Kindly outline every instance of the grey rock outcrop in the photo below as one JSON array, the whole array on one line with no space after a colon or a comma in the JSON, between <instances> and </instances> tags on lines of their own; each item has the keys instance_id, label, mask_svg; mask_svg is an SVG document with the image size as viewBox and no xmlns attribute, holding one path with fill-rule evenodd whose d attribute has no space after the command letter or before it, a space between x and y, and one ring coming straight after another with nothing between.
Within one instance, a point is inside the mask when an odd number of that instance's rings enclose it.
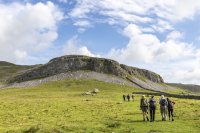
<instances>
[{"instance_id":1,"label":"grey rock outcrop","mask_svg":"<svg viewBox=\"0 0 200 133\"><path fill-rule=\"evenodd\" d=\"M164 82L161 76L153 72L146 70L128 66L119 63L113 60L101 58L97 58L85 56L77 55L70 55L68 56L64 56L52 59L48 63L43 65L37 66L34 68L24 72L16 76L9 80L10 83L17 82L21 82L36 79L47 77L62 73L77 71L81 70L84 71L93 71L95 72L109 74L114 75L120 77L124 79L129 79L136 78L145 81L145 80L149 80L156 83L164 83Z\"/></svg>"}]
</instances>

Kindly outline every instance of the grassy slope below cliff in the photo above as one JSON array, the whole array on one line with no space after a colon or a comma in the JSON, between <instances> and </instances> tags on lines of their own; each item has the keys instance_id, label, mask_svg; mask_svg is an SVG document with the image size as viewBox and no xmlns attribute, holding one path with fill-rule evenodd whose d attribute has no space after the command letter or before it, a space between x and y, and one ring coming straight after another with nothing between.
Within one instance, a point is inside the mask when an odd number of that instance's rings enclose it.
<instances>
[{"instance_id":1,"label":"grassy slope below cliff","mask_svg":"<svg viewBox=\"0 0 200 133\"><path fill-rule=\"evenodd\" d=\"M199 112L200 103L198 100L178 99L172 98L176 102L175 109L175 122L167 121L163 122L160 117L159 108L157 108L156 117L156 121L152 123L148 122L143 122L141 112L139 109L139 103L140 95L135 95L135 102L123 102L122 99L122 94L127 94L136 91L142 91L132 87L124 86L92 80L87 80L79 79L81 80L67 79L69 80L50 82L35 87L16 89L5 89L0 91L0 132L36 132L40 133L51 132L57 132L62 133L67 132L92 132L96 133L101 132L117 132L129 133L133 132L139 133L164 132L189 133L187 132L198 133L200 130L200 110ZM86 96L80 95L85 91L94 89L97 88L101 91L97 96ZM160 97L156 97L157 101ZM119 102L123 104L116 104Z\"/></svg>"}]
</instances>

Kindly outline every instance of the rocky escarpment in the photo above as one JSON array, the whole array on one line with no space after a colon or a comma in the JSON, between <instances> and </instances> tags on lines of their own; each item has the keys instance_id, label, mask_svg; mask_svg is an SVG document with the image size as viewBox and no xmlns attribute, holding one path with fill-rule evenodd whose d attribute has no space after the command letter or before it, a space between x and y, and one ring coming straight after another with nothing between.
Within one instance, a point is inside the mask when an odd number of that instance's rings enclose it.
<instances>
[{"instance_id":1,"label":"rocky escarpment","mask_svg":"<svg viewBox=\"0 0 200 133\"><path fill-rule=\"evenodd\" d=\"M36 79L47 77L62 73L71 72L81 70L87 70L101 73L110 74L120 77L125 79L134 77L143 80L149 80L156 83L162 83L164 82L161 76L153 72L146 70L128 66L120 64L117 62L113 60L101 58L97 58L85 56L74 55L70 55L68 56L64 56L52 59L46 64L38 66L25 72L20 74L9 80L10 83L15 82L21 82Z\"/></svg>"},{"instance_id":2,"label":"rocky escarpment","mask_svg":"<svg viewBox=\"0 0 200 133\"><path fill-rule=\"evenodd\" d=\"M164 82L161 76L155 73L148 70L136 68L137 67L132 67L121 64L121 66L120 64L121 68L123 68L129 75L133 75L142 80L144 79L142 78L145 78L151 81L158 83L164 83Z\"/></svg>"}]
</instances>

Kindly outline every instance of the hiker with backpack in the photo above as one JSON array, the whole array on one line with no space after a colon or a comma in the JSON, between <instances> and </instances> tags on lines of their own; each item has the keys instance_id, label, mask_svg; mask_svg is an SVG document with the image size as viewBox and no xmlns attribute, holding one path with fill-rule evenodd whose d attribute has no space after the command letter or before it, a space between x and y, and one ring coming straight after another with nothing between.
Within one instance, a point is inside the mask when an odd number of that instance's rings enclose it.
<instances>
[{"instance_id":1,"label":"hiker with backpack","mask_svg":"<svg viewBox=\"0 0 200 133\"><path fill-rule=\"evenodd\" d=\"M169 121L170 119L170 115L172 119L172 121L174 121L174 117L173 113L174 107L175 102L171 101L168 97L167 99L168 103L168 111Z\"/></svg>"},{"instance_id":2,"label":"hiker with backpack","mask_svg":"<svg viewBox=\"0 0 200 133\"><path fill-rule=\"evenodd\" d=\"M154 96L151 96L150 100L149 98L149 103L150 117L150 122L151 122L155 121L155 117L156 105L156 99L155 101Z\"/></svg>"},{"instance_id":3,"label":"hiker with backpack","mask_svg":"<svg viewBox=\"0 0 200 133\"><path fill-rule=\"evenodd\" d=\"M166 99L165 100L164 95L161 95L160 102L159 101L160 106L160 110L162 118L162 121L166 121L167 117L167 111L168 103Z\"/></svg>"},{"instance_id":4,"label":"hiker with backpack","mask_svg":"<svg viewBox=\"0 0 200 133\"><path fill-rule=\"evenodd\" d=\"M140 100L140 109L142 110L143 116L143 120L144 122L146 118L147 121L149 121L148 114L148 102L146 98L145 99L145 95L143 95Z\"/></svg>"}]
</instances>

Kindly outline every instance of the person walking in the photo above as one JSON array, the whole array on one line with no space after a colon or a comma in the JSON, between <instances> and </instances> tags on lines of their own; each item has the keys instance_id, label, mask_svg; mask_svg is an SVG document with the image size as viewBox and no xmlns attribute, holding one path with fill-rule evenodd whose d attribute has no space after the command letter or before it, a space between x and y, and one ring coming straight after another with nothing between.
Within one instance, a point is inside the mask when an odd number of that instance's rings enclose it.
<instances>
[{"instance_id":1,"label":"person walking","mask_svg":"<svg viewBox=\"0 0 200 133\"><path fill-rule=\"evenodd\" d=\"M141 98L140 103L140 109L142 110L143 116L143 121L147 120L148 121L149 121L148 114L147 116L148 112L148 102L146 98L145 99L145 95L144 94Z\"/></svg>"},{"instance_id":2,"label":"person walking","mask_svg":"<svg viewBox=\"0 0 200 133\"><path fill-rule=\"evenodd\" d=\"M126 101L126 95L123 95L123 100Z\"/></svg>"},{"instance_id":3,"label":"person walking","mask_svg":"<svg viewBox=\"0 0 200 133\"><path fill-rule=\"evenodd\" d=\"M149 104L150 116L150 120L151 122L155 121L155 117L156 105L156 99L155 101L154 96L151 96L150 100L149 98Z\"/></svg>"},{"instance_id":4,"label":"person walking","mask_svg":"<svg viewBox=\"0 0 200 133\"><path fill-rule=\"evenodd\" d=\"M128 93L127 97L128 103L130 100L130 95Z\"/></svg>"},{"instance_id":5,"label":"person walking","mask_svg":"<svg viewBox=\"0 0 200 133\"><path fill-rule=\"evenodd\" d=\"M168 103L168 111L169 121L171 116L172 120L173 122L174 120L174 113L173 115L174 110L174 106L175 102L171 101L168 97L167 99Z\"/></svg>"},{"instance_id":6,"label":"person walking","mask_svg":"<svg viewBox=\"0 0 200 133\"><path fill-rule=\"evenodd\" d=\"M132 95L132 100L134 103L134 95Z\"/></svg>"},{"instance_id":7,"label":"person walking","mask_svg":"<svg viewBox=\"0 0 200 133\"><path fill-rule=\"evenodd\" d=\"M160 106L160 110L162 119L162 121L166 121L167 117L167 109L168 103L166 99L165 100L164 95L161 95L160 102L159 101Z\"/></svg>"}]
</instances>

